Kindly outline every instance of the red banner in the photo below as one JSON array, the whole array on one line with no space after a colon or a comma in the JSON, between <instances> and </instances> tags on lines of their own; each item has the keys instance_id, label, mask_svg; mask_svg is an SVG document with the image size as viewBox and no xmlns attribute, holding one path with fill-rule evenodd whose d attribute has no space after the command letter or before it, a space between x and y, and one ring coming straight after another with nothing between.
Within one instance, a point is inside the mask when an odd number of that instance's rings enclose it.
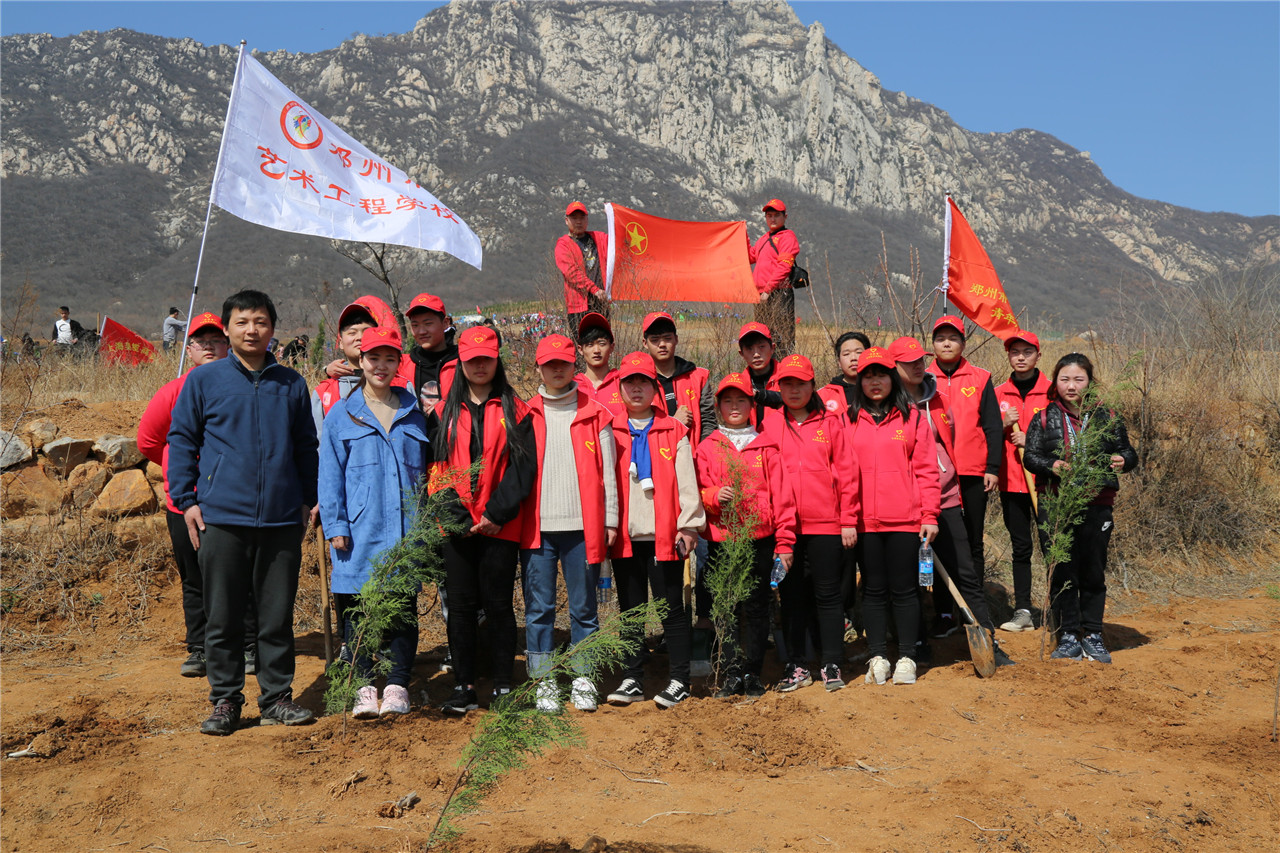
<instances>
[{"instance_id":1,"label":"red banner","mask_svg":"<svg viewBox=\"0 0 1280 853\"><path fill-rule=\"evenodd\" d=\"M967 317L1002 340L1019 330L1018 322L989 257L952 198L948 195L946 219L947 245L947 298Z\"/></svg>"},{"instance_id":2,"label":"red banner","mask_svg":"<svg viewBox=\"0 0 1280 853\"><path fill-rule=\"evenodd\" d=\"M103 362L107 364L135 366L151 362L156 356L156 350L153 344L125 326L106 317L104 320L99 347L99 351Z\"/></svg>"},{"instance_id":3,"label":"red banner","mask_svg":"<svg viewBox=\"0 0 1280 853\"><path fill-rule=\"evenodd\" d=\"M757 303L759 298L753 283L747 252L748 241L745 221L717 222L697 222L666 219L610 203L606 208L609 225L609 251L605 287L613 300Z\"/></svg>"}]
</instances>

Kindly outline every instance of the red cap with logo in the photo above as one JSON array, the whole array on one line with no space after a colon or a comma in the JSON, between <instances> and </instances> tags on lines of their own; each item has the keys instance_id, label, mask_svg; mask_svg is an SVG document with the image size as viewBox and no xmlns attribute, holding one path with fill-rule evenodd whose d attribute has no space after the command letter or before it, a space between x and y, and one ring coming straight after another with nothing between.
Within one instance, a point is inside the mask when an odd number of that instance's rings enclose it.
<instances>
[{"instance_id":1,"label":"red cap with logo","mask_svg":"<svg viewBox=\"0 0 1280 853\"><path fill-rule=\"evenodd\" d=\"M1040 350L1040 343L1038 337L1033 333L1021 330L1018 330L1004 340L1004 346L1007 352L1014 343L1020 341L1032 345L1037 351Z\"/></svg>"},{"instance_id":2,"label":"red cap with logo","mask_svg":"<svg viewBox=\"0 0 1280 853\"><path fill-rule=\"evenodd\" d=\"M964 323L962 319L955 315L944 315L937 319L933 325L932 332L936 334L939 329L943 327L949 326L956 330L963 338L965 334L964 329Z\"/></svg>"},{"instance_id":3,"label":"red cap with logo","mask_svg":"<svg viewBox=\"0 0 1280 853\"><path fill-rule=\"evenodd\" d=\"M578 330L578 336L580 339L587 329L594 328L600 328L604 330L608 333L610 340L614 338L608 318L597 312L589 312L583 316L579 323Z\"/></svg>"},{"instance_id":4,"label":"red cap with logo","mask_svg":"<svg viewBox=\"0 0 1280 853\"><path fill-rule=\"evenodd\" d=\"M201 331L207 328L213 328L225 336L225 329L220 317L210 312L205 312L191 319L188 328L188 336L193 337Z\"/></svg>"},{"instance_id":5,"label":"red cap with logo","mask_svg":"<svg viewBox=\"0 0 1280 853\"><path fill-rule=\"evenodd\" d=\"M674 318L667 312L663 311L652 312L646 315L642 322L642 335L647 335L650 327L656 322L664 319L668 321L674 326L675 324Z\"/></svg>"},{"instance_id":6,"label":"red cap with logo","mask_svg":"<svg viewBox=\"0 0 1280 853\"><path fill-rule=\"evenodd\" d=\"M741 343L744 338L751 334L760 334L772 343L772 335L767 325L756 321L745 323L740 329L738 335L738 342Z\"/></svg>"},{"instance_id":7,"label":"red cap with logo","mask_svg":"<svg viewBox=\"0 0 1280 853\"><path fill-rule=\"evenodd\" d=\"M890 371L896 370L896 362L885 349L878 347L871 347L861 353L858 362L858 372L860 373L871 366L878 365Z\"/></svg>"},{"instance_id":8,"label":"red cap with logo","mask_svg":"<svg viewBox=\"0 0 1280 853\"><path fill-rule=\"evenodd\" d=\"M754 397L754 389L747 374L740 372L734 372L725 375L718 385L716 392L717 397L724 392L731 389L735 389L740 391L749 397Z\"/></svg>"},{"instance_id":9,"label":"red cap with logo","mask_svg":"<svg viewBox=\"0 0 1280 853\"><path fill-rule=\"evenodd\" d=\"M916 339L908 336L904 336L897 339L889 345L889 356L897 363L907 363L916 361L928 355L924 349Z\"/></svg>"},{"instance_id":10,"label":"red cap with logo","mask_svg":"<svg viewBox=\"0 0 1280 853\"><path fill-rule=\"evenodd\" d=\"M542 339L539 343L536 350L535 361L537 365L542 365L555 360L574 362L576 357L576 352L573 342L566 336L559 334L552 334Z\"/></svg>"},{"instance_id":11,"label":"red cap with logo","mask_svg":"<svg viewBox=\"0 0 1280 853\"><path fill-rule=\"evenodd\" d=\"M585 205L579 201L574 201L567 206L565 210L565 215L568 216L576 212L579 212L585 215L589 213Z\"/></svg>"},{"instance_id":12,"label":"red cap with logo","mask_svg":"<svg viewBox=\"0 0 1280 853\"><path fill-rule=\"evenodd\" d=\"M777 212L786 213L787 209L785 203L779 199L775 198L768 200L762 208L762 212L773 210Z\"/></svg>"},{"instance_id":13,"label":"red cap with logo","mask_svg":"<svg viewBox=\"0 0 1280 853\"><path fill-rule=\"evenodd\" d=\"M656 381L657 375L655 364L651 356L647 353L637 351L624 356L619 365L619 382L633 375L643 375Z\"/></svg>"},{"instance_id":14,"label":"red cap with logo","mask_svg":"<svg viewBox=\"0 0 1280 853\"><path fill-rule=\"evenodd\" d=\"M487 326L479 325L470 328L461 333L458 338L459 359L464 362L480 357L488 357L497 358L499 354L498 336L495 330Z\"/></svg>"},{"instance_id":15,"label":"red cap with logo","mask_svg":"<svg viewBox=\"0 0 1280 853\"><path fill-rule=\"evenodd\" d=\"M784 378L795 378L804 381L813 381L815 376L812 364L808 358L799 354L790 354L780 361L774 376L779 382Z\"/></svg>"},{"instance_id":16,"label":"red cap with logo","mask_svg":"<svg viewBox=\"0 0 1280 853\"><path fill-rule=\"evenodd\" d=\"M339 316L338 321L338 327L340 330L347 327L352 322L352 315L357 314L366 315L374 328L378 325L378 318L371 308L360 301L356 300L344 307Z\"/></svg>"},{"instance_id":17,"label":"red cap with logo","mask_svg":"<svg viewBox=\"0 0 1280 853\"><path fill-rule=\"evenodd\" d=\"M360 348L362 354L380 347L392 347L397 353L402 351L403 343L399 330L395 328L382 327L368 328L362 333Z\"/></svg>"},{"instance_id":18,"label":"red cap with logo","mask_svg":"<svg viewBox=\"0 0 1280 853\"><path fill-rule=\"evenodd\" d=\"M442 316L447 315L443 301L437 296L427 293L420 293L412 299L405 313L406 316L410 315L417 310L429 310Z\"/></svg>"}]
</instances>

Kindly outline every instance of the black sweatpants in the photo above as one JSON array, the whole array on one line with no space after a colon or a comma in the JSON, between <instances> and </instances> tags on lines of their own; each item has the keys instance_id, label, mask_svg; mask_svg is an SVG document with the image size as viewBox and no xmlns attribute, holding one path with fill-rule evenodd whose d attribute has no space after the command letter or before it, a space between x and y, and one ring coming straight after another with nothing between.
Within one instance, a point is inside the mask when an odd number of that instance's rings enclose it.
<instances>
[{"instance_id":1,"label":"black sweatpants","mask_svg":"<svg viewBox=\"0 0 1280 853\"><path fill-rule=\"evenodd\" d=\"M448 600L447 633L457 684L473 688L477 677L478 635L478 611L483 608L486 615L486 630L490 634L494 688L509 688L512 683L517 634L513 603L519 543L477 534L468 536L450 536L443 542L442 553L446 574L445 584Z\"/></svg>"},{"instance_id":2,"label":"black sweatpants","mask_svg":"<svg viewBox=\"0 0 1280 853\"><path fill-rule=\"evenodd\" d=\"M887 628L891 603L899 639L899 657L914 658L914 645L908 638L918 637L920 611L917 596L919 535L912 532L862 532L859 537L862 546L864 581L863 616L871 656L887 657Z\"/></svg>"},{"instance_id":3,"label":"black sweatpants","mask_svg":"<svg viewBox=\"0 0 1280 853\"><path fill-rule=\"evenodd\" d=\"M985 578L984 527L987 506L988 494L985 490L983 476L959 475L958 479L965 522L973 564L980 577Z\"/></svg>"},{"instance_id":4,"label":"black sweatpants","mask_svg":"<svg viewBox=\"0 0 1280 853\"><path fill-rule=\"evenodd\" d=\"M1001 492L1001 502L1003 519L1011 540L1015 609L1031 610L1033 535L1035 528L1031 496L1027 493Z\"/></svg>"},{"instance_id":5,"label":"black sweatpants","mask_svg":"<svg viewBox=\"0 0 1280 853\"><path fill-rule=\"evenodd\" d=\"M768 638L771 588L770 583L776 537L769 536L753 541L754 555L750 570L754 583L749 594L735 609L736 630L721 638L721 646L727 675L753 674L760 677ZM711 570L715 570L723 544L710 541L708 563Z\"/></svg>"},{"instance_id":6,"label":"black sweatpants","mask_svg":"<svg viewBox=\"0 0 1280 853\"><path fill-rule=\"evenodd\" d=\"M262 528L207 524L197 553L204 587L206 673L210 684L210 701L215 704L225 699L243 705L245 620L252 598L257 610L257 679L260 690L259 706L265 708L283 699L291 699L295 664L293 616L301 559L302 524Z\"/></svg>"},{"instance_id":7,"label":"black sweatpants","mask_svg":"<svg viewBox=\"0 0 1280 853\"><path fill-rule=\"evenodd\" d=\"M960 507L942 508L938 518L939 531L933 543L935 555L947 571L979 624L990 631L995 631L986 603L983 582L972 561L964 516ZM946 589L946 584L940 577L934 576L935 608L938 600L936 593L939 587ZM953 601L948 589L946 601Z\"/></svg>"},{"instance_id":8,"label":"black sweatpants","mask_svg":"<svg viewBox=\"0 0 1280 853\"><path fill-rule=\"evenodd\" d=\"M191 543L183 513L166 510L166 523L180 577L185 630L185 641L188 652L203 651L205 643L206 621L204 609L204 588L197 552ZM245 625L245 645L250 648L256 646L257 616L251 587L244 617Z\"/></svg>"},{"instance_id":9,"label":"black sweatpants","mask_svg":"<svg viewBox=\"0 0 1280 853\"><path fill-rule=\"evenodd\" d=\"M1082 521L1074 528L1070 560L1057 566L1050 580L1050 595L1052 612L1059 631L1078 635L1102 632L1106 595L1105 575L1109 542L1113 528L1113 511L1111 506L1093 505L1087 507ZM1041 547L1047 552L1047 538L1041 532ZM1045 510L1041 508L1041 523L1046 521Z\"/></svg>"},{"instance_id":10,"label":"black sweatpants","mask_svg":"<svg viewBox=\"0 0 1280 853\"><path fill-rule=\"evenodd\" d=\"M408 686L417 650L419 635L417 611L417 595L406 598L400 611L382 638L382 649L368 649L362 637L357 642L360 598L358 594L334 593L335 606L344 643L353 653L356 672L364 679L372 680L373 670L372 655L388 650L391 667L386 678L386 685Z\"/></svg>"},{"instance_id":11,"label":"black sweatpants","mask_svg":"<svg viewBox=\"0 0 1280 853\"><path fill-rule=\"evenodd\" d=\"M821 665L842 664L844 656L844 616L842 604L843 548L840 534L797 534L792 567L779 587L783 634L791 665L802 666L806 659L806 642L809 625L816 619Z\"/></svg>"},{"instance_id":12,"label":"black sweatpants","mask_svg":"<svg viewBox=\"0 0 1280 853\"><path fill-rule=\"evenodd\" d=\"M647 602L646 583L654 599L666 602L667 611L662 623L669 656L669 678L679 680L687 685L690 681L691 625L683 600L683 560L660 561L655 559L655 545L653 541L632 541L632 557L613 558L613 571L620 612L642 605ZM643 679L643 667L645 656L643 631L638 629L624 638L634 644L634 651L624 659L624 678Z\"/></svg>"}]
</instances>

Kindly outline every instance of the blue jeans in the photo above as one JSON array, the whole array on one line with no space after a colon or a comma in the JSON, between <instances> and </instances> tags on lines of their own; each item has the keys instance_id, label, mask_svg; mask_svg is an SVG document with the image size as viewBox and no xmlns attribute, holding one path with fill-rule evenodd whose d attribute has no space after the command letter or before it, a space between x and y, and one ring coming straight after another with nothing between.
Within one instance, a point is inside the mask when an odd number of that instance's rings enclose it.
<instances>
[{"instance_id":1,"label":"blue jeans","mask_svg":"<svg viewBox=\"0 0 1280 853\"><path fill-rule=\"evenodd\" d=\"M584 534L580 531L541 533L541 547L521 550L523 570L523 589L526 607L526 637L528 672L534 678L542 676L549 665L554 646L557 562L563 567L571 622L571 643L575 645L598 630L598 619L596 589L599 567L587 564Z\"/></svg>"}]
</instances>

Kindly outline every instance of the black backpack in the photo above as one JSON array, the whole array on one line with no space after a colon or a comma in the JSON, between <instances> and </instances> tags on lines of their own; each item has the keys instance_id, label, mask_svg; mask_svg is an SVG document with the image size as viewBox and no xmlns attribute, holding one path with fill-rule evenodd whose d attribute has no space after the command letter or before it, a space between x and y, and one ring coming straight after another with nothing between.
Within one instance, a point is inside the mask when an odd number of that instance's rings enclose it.
<instances>
[{"instance_id":1,"label":"black backpack","mask_svg":"<svg viewBox=\"0 0 1280 853\"><path fill-rule=\"evenodd\" d=\"M802 268L795 262L793 262L789 278L789 285L794 289L806 288L810 285L809 275L806 269ZM777 247L773 240L773 234L769 233L769 242L777 254Z\"/></svg>"}]
</instances>

